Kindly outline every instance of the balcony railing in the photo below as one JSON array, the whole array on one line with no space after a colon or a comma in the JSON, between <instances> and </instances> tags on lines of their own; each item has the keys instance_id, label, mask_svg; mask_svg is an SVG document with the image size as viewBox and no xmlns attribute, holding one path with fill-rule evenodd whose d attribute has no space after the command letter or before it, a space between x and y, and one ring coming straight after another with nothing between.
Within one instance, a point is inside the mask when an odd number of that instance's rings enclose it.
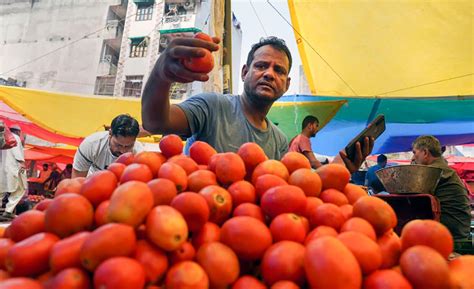
<instances>
[{"instance_id":1,"label":"balcony railing","mask_svg":"<svg viewBox=\"0 0 474 289\"><path fill-rule=\"evenodd\" d=\"M106 24L106 28L104 31L103 38L106 39L112 39L121 38L124 29L122 20L108 20Z\"/></svg>"},{"instance_id":2,"label":"balcony railing","mask_svg":"<svg viewBox=\"0 0 474 289\"><path fill-rule=\"evenodd\" d=\"M118 59L116 56L112 55L106 55L100 60L99 64L97 74L102 76L109 75L116 75Z\"/></svg>"},{"instance_id":3,"label":"balcony railing","mask_svg":"<svg viewBox=\"0 0 474 289\"><path fill-rule=\"evenodd\" d=\"M175 15L171 15L165 16L163 17L162 28L160 28L164 30L179 29L186 28L190 28L195 26L195 14L190 13L189 14Z\"/></svg>"}]
</instances>

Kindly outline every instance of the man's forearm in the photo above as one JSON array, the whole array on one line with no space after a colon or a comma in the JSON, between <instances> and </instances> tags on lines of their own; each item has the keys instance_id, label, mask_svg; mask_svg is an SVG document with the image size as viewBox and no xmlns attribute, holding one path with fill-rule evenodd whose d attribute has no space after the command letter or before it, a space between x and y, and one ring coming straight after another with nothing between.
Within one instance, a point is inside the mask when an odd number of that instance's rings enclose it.
<instances>
[{"instance_id":1,"label":"man's forearm","mask_svg":"<svg viewBox=\"0 0 474 289\"><path fill-rule=\"evenodd\" d=\"M143 128L152 133L163 133L163 131L167 126L169 119L170 106L169 99L171 83L164 81L153 72L152 72L146 84L141 102L142 114Z\"/></svg>"},{"instance_id":2,"label":"man's forearm","mask_svg":"<svg viewBox=\"0 0 474 289\"><path fill-rule=\"evenodd\" d=\"M313 152L311 151L305 151L304 154L306 157L310 162L310 164L313 169L316 169L323 165L319 162L319 161L315 156Z\"/></svg>"}]
</instances>

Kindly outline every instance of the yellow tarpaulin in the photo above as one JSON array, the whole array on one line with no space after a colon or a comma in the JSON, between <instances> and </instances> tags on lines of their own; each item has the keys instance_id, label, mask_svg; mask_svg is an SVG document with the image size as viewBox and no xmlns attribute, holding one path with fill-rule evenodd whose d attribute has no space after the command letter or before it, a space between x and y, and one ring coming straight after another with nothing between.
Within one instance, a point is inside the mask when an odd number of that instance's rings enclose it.
<instances>
[{"instance_id":1,"label":"yellow tarpaulin","mask_svg":"<svg viewBox=\"0 0 474 289\"><path fill-rule=\"evenodd\" d=\"M141 115L140 100L120 97L81 96L68 94L21 88L0 86L0 99L25 117L41 127L62 135L72 137L85 137L94 132L103 131L105 126L110 126L111 120L116 116L123 113L127 113L136 118L141 122Z\"/></svg>"},{"instance_id":2,"label":"yellow tarpaulin","mask_svg":"<svg viewBox=\"0 0 474 289\"><path fill-rule=\"evenodd\" d=\"M291 18L304 68L312 93L317 95L334 96L439 96L474 95L474 0L435 1L431 0L364 1L338 0L333 1L307 0L288 0Z\"/></svg>"}]
</instances>

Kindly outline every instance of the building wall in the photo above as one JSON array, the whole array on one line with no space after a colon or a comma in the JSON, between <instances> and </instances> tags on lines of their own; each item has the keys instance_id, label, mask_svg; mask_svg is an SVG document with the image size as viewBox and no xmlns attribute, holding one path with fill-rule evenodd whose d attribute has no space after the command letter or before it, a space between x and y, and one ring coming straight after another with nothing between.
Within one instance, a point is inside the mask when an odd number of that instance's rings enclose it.
<instances>
[{"instance_id":1,"label":"building wall","mask_svg":"<svg viewBox=\"0 0 474 289\"><path fill-rule=\"evenodd\" d=\"M133 1L129 1L127 9L124 32L121 44L121 52L117 70L117 77L115 83L114 96L120 96L124 95L125 83L127 76L135 76L142 75L143 77L141 90L143 90L144 85L148 77L150 69L151 69L149 63L154 59L153 54L153 45L157 46L154 42L159 41L159 33L157 33L157 27L160 23L163 12L163 0L156 0L153 6L153 14L151 20L139 21L136 20L137 6ZM130 57L131 39L138 37L147 37L147 53L145 57ZM135 96L141 95L141 92L137 92Z\"/></svg>"},{"instance_id":2,"label":"building wall","mask_svg":"<svg viewBox=\"0 0 474 289\"><path fill-rule=\"evenodd\" d=\"M127 77L143 75L142 90L159 55L161 31L163 27L165 0L154 0L153 19L145 21L136 21L137 6L133 1L117 0L2 0L0 4L0 77L26 81L26 87L30 88L90 95L96 93L108 95L123 96ZM176 24L178 28L196 28L212 35L222 37L222 2L218 0L196 0L195 10L186 17L186 21ZM222 51L214 52L216 68L210 73L211 79L205 83L197 82L181 85L173 89L184 92L184 97L205 91L220 91L222 87ZM126 13L120 22L123 35L116 39L112 39L116 31L110 19L110 5L119 5L125 2ZM130 58L131 38L146 37L148 44L146 57ZM241 29L233 28L233 66L239 66L241 37ZM106 82L106 93L98 93L99 80ZM233 75L234 83L238 83L239 74ZM237 93L238 85L234 85L234 93ZM136 92L133 96L140 96L142 92ZM174 3L180 0L169 0ZM111 56L115 61L110 62ZM109 51L112 46L114 51Z\"/></svg>"},{"instance_id":3,"label":"building wall","mask_svg":"<svg viewBox=\"0 0 474 289\"><path fill-rule=\"evenodd\" d=\"M0 1L0 76L4 78L10 77L22 81L26 81L26 87L39 89L86 94L93 94L103 43L103 36L108 33L105 28L109 6L121 4L121 0L39 0L31 1ZM43 57L47 52L55 51Z\"/></svg>"}]
</instances>

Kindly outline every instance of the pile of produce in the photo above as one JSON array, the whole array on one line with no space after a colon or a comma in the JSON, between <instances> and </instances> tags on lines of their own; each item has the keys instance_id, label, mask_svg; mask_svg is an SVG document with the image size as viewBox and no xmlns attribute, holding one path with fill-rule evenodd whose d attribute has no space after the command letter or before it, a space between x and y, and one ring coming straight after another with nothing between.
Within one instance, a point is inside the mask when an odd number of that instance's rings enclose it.
<instances>
[{"instance_id":1,"label":"pile of produce","mask_svg":"<svg viewBox=\"0 0 474 289\"><path fill-rule=\"evenodd\" d=\"M44 200L45 198L46 200L46 197L42 195L29 195L25 198L29 201L33 203L37 203Z\"/></svg>"},{"instance_id":2,"label":"pile of produce","mask_svg":"<svg viewBox=\"0 0 474 289\"><path fill-rule=\"evenodd\" d=\"M246 143L235 153L218 153L206 143L196 141L190 149L190 157L181 154L183 146L179 136L169 134L160 141L161 153L149 152L123 155L106 169L85 178L63 180L59 185L54 199L47 199L37 204L34 209L19 215L4 232L0 234L0 288L44 289L83 289L87 288L108 289L183 289L187 288L278 289L310 288L319 289L474 289L474 256L463 256L447 262L453 248L453 240L448 230L440 223L429 220L415 220L405 226L400 238L393 230L398 221L392 208L379 198L368 196L363 188L349 183L350 175L344 166L328 164L313 172L307 159L299 153L288 153L280 161L267 159L262 149L254 143Z\"/></svg>"}]
</instances>

